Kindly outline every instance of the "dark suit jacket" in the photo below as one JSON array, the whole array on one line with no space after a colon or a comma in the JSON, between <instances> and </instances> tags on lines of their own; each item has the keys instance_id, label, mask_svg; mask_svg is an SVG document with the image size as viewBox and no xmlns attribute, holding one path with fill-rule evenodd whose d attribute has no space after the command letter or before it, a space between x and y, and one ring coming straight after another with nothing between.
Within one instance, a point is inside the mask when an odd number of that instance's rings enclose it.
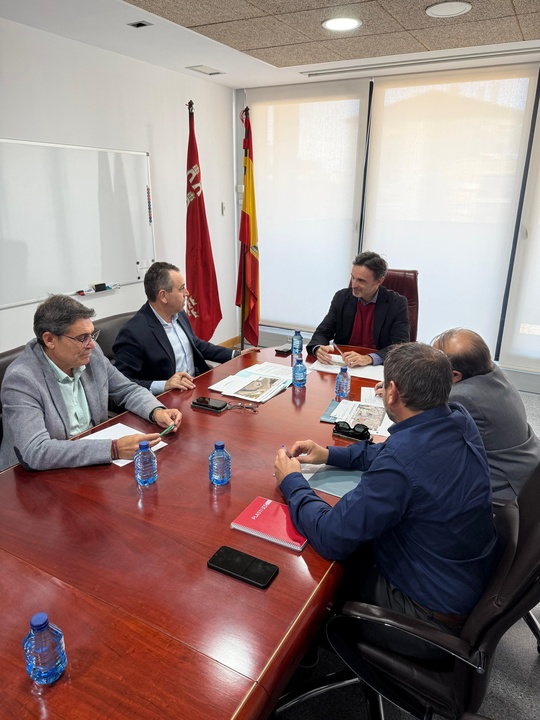
<instances>
[{"instance_id":1,"label":"dark suit jacket","mask_svg":"<svg viewBox=\"0 0 540 720\"><path fill-rule=\"evenodd\" d=\"M391 345L410 341L410 330L407 301L405 297L380 285L374 313L374 325L373 329L375 346L379 355L384 358ZM337 345L348 344L352 332L358 299L354 297L350 288L339 290L334 296L328 314L319 325L315 331L307 347L307 351L312 354L315 347L328 344L333 339Z\"/></svg>"},{"instance_id":2,"label":"dark suit jacket","mask_svg":"<svg viewBox=\"0 0 540 720\"><path fill-rule=\"evenodd\" d=\"M149 389L152 381L163 381L169 379L176 371L174 352L162 325L147 302L120 330L113 345L116 368L133 381ZM231 360L232 350L203 341L194 334L187 315L183 312L178 314L178 322L186 334L191 345L197 375L210 369L205 360L221 363Z\"/></svg>"}]
</instances>

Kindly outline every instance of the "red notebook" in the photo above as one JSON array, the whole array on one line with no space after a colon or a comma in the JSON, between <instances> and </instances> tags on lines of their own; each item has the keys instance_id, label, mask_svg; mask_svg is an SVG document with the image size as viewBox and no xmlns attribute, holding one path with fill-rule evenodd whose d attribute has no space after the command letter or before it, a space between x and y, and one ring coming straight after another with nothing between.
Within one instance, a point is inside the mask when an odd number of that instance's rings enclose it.
<instances>
[{"instance_id":1,"label":"red notebook","mask_svg":"<svg viewBox=\"0 0 540 720\"><path fill-rule=\"evenodd\" d=\"M301 551L307 543L307 539L294 528L287 505L261 497L257 497L248 506L231 524L231 528L239 530L284 546L297 551Z\"/></svg>"}]
</instances>

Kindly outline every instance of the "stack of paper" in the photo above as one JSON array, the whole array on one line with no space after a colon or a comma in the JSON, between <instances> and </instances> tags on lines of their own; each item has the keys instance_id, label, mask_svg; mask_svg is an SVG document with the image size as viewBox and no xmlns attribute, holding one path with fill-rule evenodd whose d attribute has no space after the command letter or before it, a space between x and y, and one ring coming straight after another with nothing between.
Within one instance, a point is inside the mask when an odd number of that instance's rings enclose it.
<instances>
[{"instance_id":1,"label":"stack of paper","mask_svg":"<svg viewBox=\"0 0 540 720\"><path fill-rule=\"evenodd\" d=\"M229 376L208 388L219 392L226 396L235 397L249 402L263 403L289 386L292 382L292 367L266 362L261 364L257 364L240 371L235 376Z\"/></svg>"},{"instance_id":2,"label":"stack of paper","mask_svg":"<svg viewBox=\"0 0 540 720\"><path fill-rule=\"evenodd\" d=\"M361 367L356 367L348 368L349 376L381 381L383 380L384 365L368 365ZM321 363L317 361L313 363L309 366L309 369L327 373L338 374L342 365L341 359L329 365Z\"/></svg>"}]
</instances>

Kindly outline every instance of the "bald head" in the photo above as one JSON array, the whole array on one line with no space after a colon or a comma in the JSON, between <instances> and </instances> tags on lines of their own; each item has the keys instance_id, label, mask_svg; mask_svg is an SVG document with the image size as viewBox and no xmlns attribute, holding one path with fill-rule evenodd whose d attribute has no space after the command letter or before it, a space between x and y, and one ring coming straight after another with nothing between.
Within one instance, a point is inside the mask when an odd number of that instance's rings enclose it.
<instances>
[{"instance_id":1,"label":"bald head","mask_svg":"<svg viewBox=\"0 0 540 720\"><path fill-rule=\"evenodd\" d=\"M464 380L471 377L488 373L493 369L493 364L488 346L480 335L473 331L462 328L455 328L443 332L433 340L432 345L446 354L451 361L455 381Z\"/></svg>"}]
</instances>

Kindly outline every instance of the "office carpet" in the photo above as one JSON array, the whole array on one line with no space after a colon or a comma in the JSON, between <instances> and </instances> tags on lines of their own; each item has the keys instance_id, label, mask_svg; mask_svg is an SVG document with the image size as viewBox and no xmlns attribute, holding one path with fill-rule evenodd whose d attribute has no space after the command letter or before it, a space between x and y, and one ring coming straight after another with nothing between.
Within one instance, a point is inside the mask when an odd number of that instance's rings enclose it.
<instances>
[{"instance_id":1,"label":"office carpet","mask_svg":"<svg viewBox=\"0 0 540 720\"><path fill-rule=\"evenodd\" d=\"M537 650L536 640L524 622L521 620L505 634L499 645L487 693L479 712L492 720L540 720L540 655ZM331 692L309 701L280 715L281 720L367 720L361 687L356 685ZM316 667L310 670L299 668L293 677L291 683L297 685L319 676L342 669L344 664L329 650L321 649ZM529 422L537 434L540 434L540 394L520 393L525 405ZM384 702L386 720L405 720L411 716ZM540 604L533 612L540 621Z\"/></svg>"}]
</instances>

